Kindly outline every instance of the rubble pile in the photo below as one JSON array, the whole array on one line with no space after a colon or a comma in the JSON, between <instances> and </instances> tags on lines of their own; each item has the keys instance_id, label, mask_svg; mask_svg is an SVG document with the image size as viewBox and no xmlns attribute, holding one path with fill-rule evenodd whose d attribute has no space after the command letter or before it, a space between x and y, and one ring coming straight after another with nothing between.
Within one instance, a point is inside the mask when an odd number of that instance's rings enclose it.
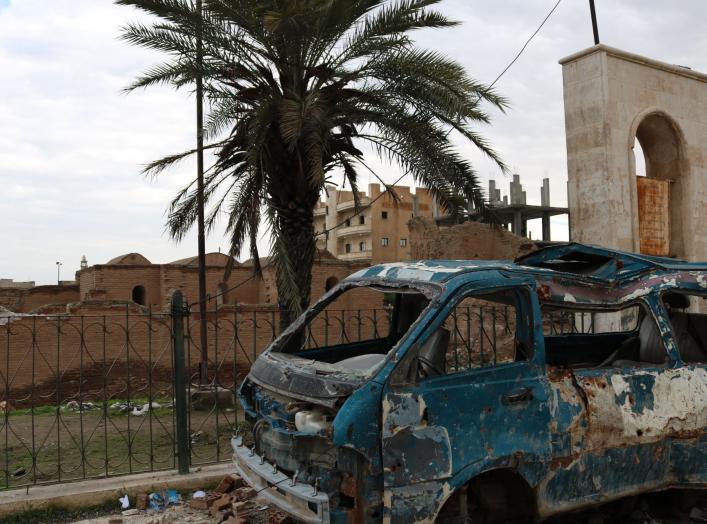
<instances>
[{"instance_id":1,"label":"rubble pile","mask_svg":"<svg viewBox=\"0 0 707 524\"><path fill-rule=\"evenodd\" d=\"M215 489L209 493L201 491L195 492L189 502L191 509L207 511L215 522L227 524L293 524L292 519L283 513L270 511L268 506L258 502L256 490L248 486L239 475L229 475L224 477Z\"/></svg>"}]
</instances>

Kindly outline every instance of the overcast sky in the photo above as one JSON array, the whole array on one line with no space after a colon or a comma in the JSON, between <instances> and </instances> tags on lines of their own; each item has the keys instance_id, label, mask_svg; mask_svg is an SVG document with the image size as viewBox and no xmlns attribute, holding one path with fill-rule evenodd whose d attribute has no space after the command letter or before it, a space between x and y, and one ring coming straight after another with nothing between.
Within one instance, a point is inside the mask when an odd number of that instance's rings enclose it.
<instances>
[{"instance_id":1,"label":"overcast sky","mask_svg":"<svg viewBox=\"0 0 707 524\"><path fill-rule=\"evenodd\" d=\"M168 87L124 95L121 91L139 71L159 60L158 55L128 46L117 39L121 25L138 17L135 11L113 5L109 0L0 0L0 227L2 242L0 253L0 277L49 283L56 280L56 261L62 261L62 279L71 279L83 254L92 265L126 252L140 252L154 262L166 262L196 254L195 235L176 245L164 233L165 209L173 193L193 176L193 164L186 163L155 181L140 175L140 165L163 155L183 150L193 145L193 101L187 93L174 93ZM528 192L529 203L539 203L542 177L550 176L553 204L566 205L566 165L560 58L593 44L587 0L564 0L516 64L497 84L498 91L509 99L512 108L505 114L494 113L492 126L478 128L492 142L509 165L517 169ZM439 50L461 61L476 80L491 82L531 35L557 0L444 0L438 8L464 24L455 29L418 33L418 44ZM707 5L703 0L596 0L602 43L707 72L707 33L704 29ZM485 179L496 177L505 193L509 183L470 147L463 147ZM207 250L227 249L227 241L219 233L207 239ZM555 221L552 232L559 238L567 225ZM389 183L396 179L395 170L382 170Z\"/></svg>"}]
</instances>

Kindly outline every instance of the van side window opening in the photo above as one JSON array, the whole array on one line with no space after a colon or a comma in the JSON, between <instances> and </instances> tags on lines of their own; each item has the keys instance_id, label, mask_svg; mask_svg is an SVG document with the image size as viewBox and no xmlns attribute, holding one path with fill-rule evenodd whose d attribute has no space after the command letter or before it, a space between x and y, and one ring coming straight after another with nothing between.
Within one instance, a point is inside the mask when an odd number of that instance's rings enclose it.
<instances>
[{"instance_id":1,"label":"van side window opening","mask_svg":"<svg viewBox=\"0 0 707 524\"><path fill-rule=\"evenodd\" d=\"M550 365L575 369L597 368L644 367L664 366L667 361L667 354L661 333L655 319L644 303L635 303L619 308L587 308L547 304L543 306L543 333L545 337L546 362Z\"/></svg>"},{"instance_id":2,"label":"van side window opening","mask_svg":"<svg viewBox=\"0 0 707 524\"><path fill-rule=\"evenodd\" d=\"M273 352L288 353L322 362L359 369L380 362L405 334L430 303L430 299L417 290L407 287L387 287L364 286L347 289L319 310L307 321L284 336L279 345L273 347Z\"/></svg>"},{"instance_id":3,"label":"van side window opening","mask_svg":"<svg viewBox=\"0 0 707 524\"><path fill-rule=\"evenodd\" d=\"M523 295L520 290L508 289L491 293L476 294L468 296L456 304L443 323L421 346L418 357L421 377L425 377L463 372L473 369L527 360L532 357L532 348L529 342L530 324L529 314L522 318L519 300Z\"/></svg>"},{"instance_id":4,"label":"van side window opening","mask_svg":"<svg viewBox=\"0 0 707 524\"><path fill-rule=\"evenodd\" d=\"M663 293L662 299L663 305L668 315L676 344L681 358L685 363L707 363L707 310L707 295L701 295L673 292Z\"/></svg>"}]
</instances>

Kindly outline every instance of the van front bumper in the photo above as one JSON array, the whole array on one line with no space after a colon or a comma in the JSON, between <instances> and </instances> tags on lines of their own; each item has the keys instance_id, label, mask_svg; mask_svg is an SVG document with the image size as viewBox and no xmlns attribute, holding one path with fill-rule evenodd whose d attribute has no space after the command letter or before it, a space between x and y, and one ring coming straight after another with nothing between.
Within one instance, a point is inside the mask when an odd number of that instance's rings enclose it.
<instances>
[{"instance_id":1,"label":"van front bumper","mask_svg":"<svg viewBox=\"0 0 707 524\"><path fill-rule=\"evenodd\" d=\"M279 471L272 465L266 462L251 449L243 445L241 437L235 437L230 441L234 451L233 461L238 473L245 481L249 485L258 492L258 496L279 509L304 522L315 524L330 524L330 519L329 495L317 491L314 486L295 481L290 477Z\"/></svg>"}]
</instances>

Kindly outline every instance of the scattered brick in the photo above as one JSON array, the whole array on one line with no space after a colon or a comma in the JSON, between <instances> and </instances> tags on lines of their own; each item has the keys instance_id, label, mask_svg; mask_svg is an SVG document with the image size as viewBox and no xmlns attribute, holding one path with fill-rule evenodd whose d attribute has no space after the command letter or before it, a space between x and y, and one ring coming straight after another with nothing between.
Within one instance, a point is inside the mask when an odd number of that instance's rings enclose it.
<instances>
[{"instance_id":1,"label":"scattered brick","mask_svg":"<svg viewBox=\"0 0 707 524\"><path fill-rule=\"evenodd\" d=\"M228 475L221 480L219 484L213 492L222 494L227 493L239 488L243 487L245 484L243 480L240 476L236 475Z\"/></svg>"},{"instance_id":2,"label":"scattered brick","mask_svg":"<svg viewBox=\"0 0 707 524\"><path fill-rule=\"evenodd\" d=\"M203 498L193 498L189 501L189 505L192 509L199 510L207 510L216 500L220 498L220 495L216 494L210 494Z\"/></svg>"},{"instance_id":3,"label":"scattered brick","mask_svg":"<svg viewBox=\"0 0 707 524\"><path fill-rule=\"evenodd\" d=\"M219 517L222 511L231 508L232 501L232 497L227 494L222 494L218 499L214 500L210 507L210 511L213 517Z\"/></svg>"},{"instance_id":4,"label":"scattered brick","mask_svg":"<svg viewBox=\"0 0 707 524\"><path fill-rule=\"evenodd\" d=\"M250 499L255 497L257 493L253 488L245 486L247 487L243 487L236 489L233 493L235 501L242 501Z\"/></svg>"}]
</instances>

